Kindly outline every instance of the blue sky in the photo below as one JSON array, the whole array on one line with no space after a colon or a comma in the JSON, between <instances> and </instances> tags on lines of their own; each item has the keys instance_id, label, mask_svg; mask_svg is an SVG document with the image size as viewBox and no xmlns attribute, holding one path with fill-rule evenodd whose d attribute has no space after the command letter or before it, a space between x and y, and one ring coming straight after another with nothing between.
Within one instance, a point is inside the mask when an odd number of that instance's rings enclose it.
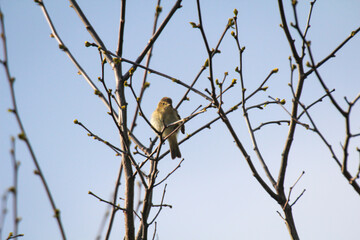
<instances>
[{"instance_id":1,"label":"blue sky","mask_svg":"<svg viewBox=\"0 0 360 240\"><path fill-rule=\"evenodd\" d=\"M110 198L116 178L120 159L104 145L87 137L86 132L72 122L76 118L98 135L117 145L119 141L117 131L105 107L63 52L59 50L57 42L49 36L51 32L39 7L31 1L9 1L1 0L0 4L5 17L11 74L16 78L15 87L20 115L61 214L68 239L95 239L107 206L87 194L89 190L106 199ZM158 239L289 239L285 224L275 211L282 211L253 178L248 166L222 123L217 122L209 129L202 132L180 146L184 161L180 168L168 179L165 203L173 205L172 209L163 209L157 220ZM306 172L293 191L292 201L306 188L305 193L294 207L293 212L299 234L302 239L354 239L358 237L359 197L345 180L324 145L314 133L298 127L289 162L285 187L289 188L302 172ZM246 47L243 57L244 78L247 90L255 89L274 67L280 71L270 79L268 90L256 96L249 105L269 100L268 95L287 100L286 108L290 110L291 94L288 84L290 76L288 57L291 53L285 37L279 25L280 19L276 1L211 1L201 1L204 24L210 46L214 47L234 9L238 9L239 33L241 44ZM158 40L154 48L151 67L190 84L207 58L199 31L190 27L189 22L197 22L196 1L184 1ZM25 239L60 239L60 235L42 186L37 176L33 175L34 166L23 143L17 140L17 159L21 161L19 181L19 198L20 232L25 234ZM308 36L317 62L323 59L354 30L360 26L360 2L355 0L341 1L316 1ZM101 71L97 49L84 47L84 41L94 42L67 1L44 1L63 41L94 81L100 76ZM346 106L343 96L353 99L360 91L360 62L358 58L360 50L360 37L356 36L332 59L319 70L330 88L336 88L334 95L342 106ZM151 36L155 1L136 0L127 2L124 57L135 60ZM8 85L1 67L0 96L0 189L1 193L11 186L10 136L19 133L14 117L6 111L11 105ZM119 1L83 1L78 2L109 50L116 50L120 6ZM286 126L264 127L257 135L264 156L271 171L276 177L287 132ZM337 152L344 137L343 121L326 99L312 109L312 115ZM150 116L162 96L170 96L176 104L187 90L155 74L149 74L150 85L142 102L145 115ZM228 32L220 48L221 53L214 58L214 74L221 80L225 71L229 72L229 79L238 78L234 70L238 63L238 55L234 40ZM260 172L264 176L260 165L255 157L242 113L240 109L229 117ZM268 106L263 111L255 110L249 113L254 127L268 120L289 118L279 106ZM311 76L306 80L303 97L304 103L309 104L324 94L315 77ZM217 115L215 111L209 111L186 124L186 132L190 133ZM181 116L187 116L200 104L207 103L195 94L178 109ZM241 87L238 83L224 98L224 108L228 109L241 100ZM144 142L155 135L140 117L135 133ZM349 167L354 173L360 159L354 149L360 145L359 139L355 139L351 146ZM301 27L305 26L310 1L299 1L298 10ZM173 161L168 157L160 163L160 179L175 167L179 160ZM119 238L123 232L123 217L120 212L116 219L112 239ZM360 132L360 109L357 105L352 116L353 132ZM105 73L105 82L114 89L114 76L109 67ZM163 1L162 21L175 1ZM204 73L196 86L200 91L209 86ZM12 215L8 212L3 237L11 230ZM293 20L290 1L285 1L288 23ZM143 72L137 71L134 75L135 88L142 80ZM154 203L160 203L163 186L155 192ZM133 103L130 92L127 96L130 104L129 116L133 117Z\"/></svg>"}]
</instances>

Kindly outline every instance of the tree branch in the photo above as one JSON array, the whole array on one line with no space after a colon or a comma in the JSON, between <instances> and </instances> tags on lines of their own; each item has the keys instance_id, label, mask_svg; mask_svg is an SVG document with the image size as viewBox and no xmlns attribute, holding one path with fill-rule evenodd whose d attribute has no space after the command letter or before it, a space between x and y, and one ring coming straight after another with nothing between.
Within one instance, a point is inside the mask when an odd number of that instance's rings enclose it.
<instances>
[{"instance_id":1,"label":"tree branch","mask_svg":"<svg viewBox=\"0 0 360 240\"><path fill-rule=\"evenodd\" d=\"M5 69L7 79L8 79L10 89L10 93L12 102L12 109L10 110L15 116L16 120L21 132L18 136L21 140L23 140L28 149L34 164L36 168L36 173L39 177L45 189L46 194L51 206L59 228L63 240L67 239L65 233L62 223L60 215L60 210L56 206L55 201L52 195L44 175L42 171L39 163L35 155L35 153L32 147L29 139L26 133L25 129L21 120L17 106L15 95L14 84L15 78L11 77L11 76L8 64L7 51L7 47L5 31L5 27L3 19L3 15L1 12L1 31L4 49L4 59L2 63ZM44 9L45 9L42 1L39 1L39 5Z\"/></svg>"}]
</instances>

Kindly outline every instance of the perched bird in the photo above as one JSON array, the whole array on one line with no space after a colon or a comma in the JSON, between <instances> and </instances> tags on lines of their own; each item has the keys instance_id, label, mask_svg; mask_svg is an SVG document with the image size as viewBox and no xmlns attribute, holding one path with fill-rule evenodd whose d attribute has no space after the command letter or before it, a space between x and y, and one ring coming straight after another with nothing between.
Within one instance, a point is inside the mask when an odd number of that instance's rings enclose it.
<instances>
[{"instance_id":1,"label":"perched bird","mask_svg":"<svg viewBox=\"0 0 360 240\"><path fill-rule=\"evenodd\" d=\"M171 98L163 97L158 104L157 108L152 114L151 123L155 129L159 132L163 132L161 137L165 137L175 130L177 127L176 125L169 127L167 127L164 131L164 127L169 125L172 123L177 121L181 119L176 109L173 108ZM175 159L177 157L181 158L181 155L178 144L177 140L177 136L178 130L170 136L168 139L172 159ZM181 132L184 133L185 131L184 125L181 126Z\"/></svg>"}]
</instances>

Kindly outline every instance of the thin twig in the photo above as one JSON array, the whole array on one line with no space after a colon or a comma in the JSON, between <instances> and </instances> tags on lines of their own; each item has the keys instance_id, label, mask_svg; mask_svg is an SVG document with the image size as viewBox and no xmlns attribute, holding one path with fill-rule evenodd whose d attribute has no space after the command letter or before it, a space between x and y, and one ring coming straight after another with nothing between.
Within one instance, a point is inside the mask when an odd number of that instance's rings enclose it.
<instances>
[{"instance_id":1,"label":"thin twig","mask_svg":"<svg viewBox=\"0 0 360 240\"><path fill-rule=\"evenodd\" d=\"M236 32L237 33L233 34L239 53L239 67L237 71L239 74L242 91L242 107L243 113L248 129L250 136L254 149L255 152L263 168L267 177L273 186L274 187L276 186L276 182L267 166L259 148L257 142L250 120L248 113L248 111L251 107L250 108L246 108L246 97L245 93L246 91L242 70L243 70L242 65L243 64L242 60L242 56L244 49L240 47L240 42L238 37L238 33L237 16L235 16L234 19L235 26ZM272 74L277 72L279 70L277 69L272 70L268 77L269 78ZM266 103L270 105L270 102Z\"/></svg>"},{"instance_id":2,"label":"thin twig","mask_svg":"<svg viewBox=\"0 0 360 240\"><path fill-rule=\"evenodd\" d=\"M138 194L138 199L137 204L135 210L135 212L139 212L138 211L142 203L141 196L141 190L142 186L140 182L137 182Z\"/></svg>"},{"instance_id":3,"label":"thin twig","mask_svg":"<svg viewBox=\"0 0 360 240\"><path fill-rule=\"evenodd\" d=\"M316 104L320 102L322 102L323 99L329 95L327 93L321 97L306 107L306 110L308 110ZM298 117L299 120L304 113L305 115L305 110L302 110L304 111L300 113ZM335 91L336 90L334 89L329 92L331 93Z\"/></svg>"},{"instance_id":4,"label":"thin twig","mask_svg":"<svg viewBox=\"0 0 360 240\"><path fill-rule=\"evenodd\" d=\"M102 238L102 236L101 235L105 227L108 220L110 214L110 210L111 206L108 206L105 212L100 225L98 231L97 235L96 240L101 240Z\"/></svg>"},{"instance_id":5,"label":"thin twig","mask_svg":"<svg viewBox=\"0 0 360 240\"><path fill-rule=\"evenodd\" d=\"M253 105L249 107L246 107L246 111L250 110L255 108L262 109L266 106L272 104L277 104L280 102L278 101L267 101L265 102Z\"/></svg>"},{"instance_id":6,"label":"thin twig","mask_svg":"<svg viewBox=\"0 0 360 240\"><path fill-rule=\"evenodd\" d=\"M124 151L120 149L107 141L104 140L100 137L90 131L87 127L83 125L84 124L78 121L79 120L74 120L74 123L80 126L88 132L88 136L103 143L112 149L116 154L120 155L120 154Z\"/></svg>"},{"instance_id":7,"label":"thin twig","mask_svg":"<svg viewBox=\"0 0 360 240\"><path fill-rule=\"evenodd\" d=\"M121 182L120 183L121 179L123 170L123 165L121 161L118 173L118 175L115 186L113 198L112 204L115 205L116 205L118 196L118 193ZM108 240L110 236L113 224L115 217L116 211L117 213L117 208L113 206L112 207L112 211L110 217L109 225L106 234L105 239Z\"/></svg>"},{"instance_id":8,"label":"thin twig","mask_svg":"<svg viewBox=\"0 0 360 240\"><path fill-rule=\"evenodd\" d=\"M155 239L157 228L157 222L155 222L154 232L153 235L152 240L156 240Z\"/></svg>"},{"instance_id":9,"label":"thin twig","mask_svg":"<svg viewBox=\"0 0 360 240\"><path fill-rule=\"evenodd\" d=\"M11 190L13 197L13 211L14 229L14 235L18 235L18 231L20 219L18 216L18 172L20 164L21 163L16 160L15 137L11 137L11 143L12 147L10 153L11 151L11 155L13 167L13 187L12 185Z\"/></svg>"},{"instance_id":10,"label":"thin twig","mask_svg":"<svg viewBox=\"0 0 360 240\"><path fill-rule=\"evenodd\" d=\"M166 179L172 175L177 169L181 167L181 164L184 160L184 158L182 158L178 165L168 174L167 175L167 176L156 184L153 186L156 187L165 181L166 181Z\"/></svg>"},{"instance_id":11,"label":"thin twig","mask_svg":"<svg viewBox=\"0 0 360 240\"><path fill-rule=\"evenodd\" d=\"M2 235L5 224L6 216L8 212L7 205L8 197L10 193L7 189L3 194L1 198L1 203L0 226L0 238L2 238Z\"/></svg>"},{"instance_id":12,"label":"thin twig","mask_svg":"<svg viewBox=\"0 0 360 240\"><path fill-rule=\"evenodd\" d=\"M189 100L189 98L187 97L189 93L194 86L197 81L200 77L203 72L206 68L205 66L202 66L199 72L196 76L192 82L190 86L192 88L188 88L184 95L175 107L175 109L178 109L182 103L186 100Z\"/></svg>"},{"instance_id":13,"label":"thin twig","mask_svg":"<svg viewBox=\"0 0 360 240\"><path fill-rule=\"evenodd\" d=\"M286 222L286 220L279 211L276 211L281 218Z\"/></svg>"},{"instance_id":14,"label":"thin twig","mask_svg":"<svg viewBox=\"0 0 360 240\"><path fill-rule=\"evenodd\" d=\"M144 72L143 79L139 95L139 97L137 100L140 104L142 100L144 93L147 88L146 79L147 81L148 71L145 70ZM160 5L161 0L158 0L156 7L154 21L152 34L154 35L156 31L159 17L161 10L162 9ZM136 122L138 114L138 105L135 110L133 119L129 132L133 132L134 129L136 125ZM148 68L150 64L150 58L151 60L152 52L154 47L152 46L147 54L147 57L145 67ZM116 54L120 56L122 55L118 54Z\"/></svg>"},{"instance_id":15,"label":"thin twig","mask_svg":"<svg viewBox=\"0 0 360 240\"><path fill-rule=\"evenodd\" d=\"M293 189L296 185L298 182L302 177L305 173L305 171L303 171L293 185L290 187L288 195L287 200L284 206L283 205L283 210L285 209L288 204L290 200L291 194Z\"/></svg>"},{"instance_id":16,"label":"thin twig","mask_svg":"<svg viewBox=\"0 0 360 240\"><path fill-rule=\"evenodd\" d=\"M69 0L70 4L70 7L72 7L78 15L80 19L83 23L86 29L92 37L97 44L98 45L100 46L102 50L105 50L104 53L107 60L110 65L114 68L115 64L111 56L106 52L106 48L103 42L97 33L94 28L90 23L85 15L82 11L80 7L77 3L76 0Z\"/></svg>"},{"instance_id":17,"label":"thin twig","mask_svg":"<svg viewBox=\"0 0 360 240\"><path fill-rule=\"evenodd\" d=\"M316 0L312 0L314 1L310 2L310 7L308 16L306 25L304 33L302 36L304 37L302 38L306 38L306 36L311 25L310 26L310 22L314 6L315 2L316 2ZM303 49L301 58L303 58L305 55L306 44L303 40L302 49Z\"/></svg>"},{"instance_id":18,"label":"thin twig","mask_svg":"<svg viewBox=\"0 0 360 240\"><path fill-rule=\"evenodd\" d=\"M166 191L167 184L165 184L162 196L161 203L160 203L158 212L157 212L152 221L149 221L151 222L147 225L151 225L156 219L160 213L162 209L163 205L164 207L163 203ZM169 205L168 205L168 206L172 207ZM155 185L154 186L155 188Z\"/></svg>"},{"instance_id":19,"label":"thin twig","mask_svg":"<svg viewBox=\"0 0 360 240\"><path fill-rule=\"evenodd\" d=\"M35 153L32 147L28 136L27 135L19 114L19 111L17 107L15 95L14 84L15 78L11 77L11 76L8 64L7 51L7 47L5 31L5 27L3 19L3 15L1 11L1 31L3 43L4 51L4 59L2 63L5 69L6 74L9 84L12 103L12 107L11 112L14 113L17 122L21 132L18 136L20 139L24 141L30 153L32 159L35 166L37 175L39 176L42 183L45 189L46 194L50 203L60 231L61 233L62 239L66 240L65 232L62 223L60 215L60 210L56 206L55 201L52 195L44 175L42 171L39 163L35 155ZM39 1L39 5L44 9L42 1Z\"/></svg>"},{"instance_id":20,"label":"thin twig","mask_svg":"<svg viewBox=\"0 0 360 240\"><path fill-rule=\"evenodd\" d=\"M297 201L301 198L304 193L305 193L306 189L305 188L302 192L291 205L290 203L290 205L292 208L294 204L295 205Z\"/></svg>"},{"instance_id":21,"label":"thin twig","mask_svg":"<svg viewBox=\"0 0 360 240\"><path fill-rule=\"evenodd\" d=\"M160 141L157 150L155 158L156 161L151 161L150 164L150 176L148 180L148 187L145 191L145 194L143 202L143 207L141 213L141 219L140 223L136 237L136 240L145 239L147 239L148 233L148 229L149 225L147 221L148 221L149 216L152 205L152 201L154 186L158 172L157 166L159 161L158 160L161 149L161 147L164 141L161 135L160 136Z\"/></svg>"},{"instance_id":22,"label":"thin twig","mask_svg":"<svg viewBox=\"0 0 360 240\"><path fill-rule=\"evenodd\" d=\"M211 98L207 96L207 95L196 89L192 87L193 85L190 86L185 83L182 81L176 78L163 73L148 67L144 66L139 63L132 61L122 57L120 57L108 50L103 50L102 48L102 51L107 53L115 57L118 57L118 60L121 62L125 62L133 64L133 65L141 68L146 70L151 73L153 73L168 79L184 87L189 89L195 93L199 95L208 100L211 100ZM99 46L93 43L91 43L89 44L97 47L99 47ZM131 72L133 72L136 70L132 69L131 68ZM132 74L128 74L130 75L126 78L128 79Z\"/></svg>"},{"instance_id":23,"label":"thin twig","mask_svg":"<svg viewBox=\"0 0 360 240\"><path fill-rule=\"evenodd\" d=\"M220 37L218 42L215 48L216 49L213 49L211 53L211 57L213 57L215 54L220 52L219 49L221 43L225 36L227 31L228 31L229 27L227 24L223 32ZM204 64L190 86L193 87L197 81L200 77L203 72L203 71L208 67ZM188 98L187 96L190 91L190 89L188 89L175 108L176 109L178 109L180 105L181 105L183 101L188 100ZM231 84L228 88L223 91L223 93L225 92L232 87L234 86L232 85Z\"/></svg>"},{"instance_id":24,"label":"thin twig","mask_svg":"<svg viewBox=\"0 0 360 240\"><path fill-rule=\"evenodd\" d=\"M335 57L335 54L351 39L360 31L360 27L355 30L351 32L349 36L333 50L330 54L315 65L313 65L313 67L305 73L305 76L307 76L311 74L315 69L317 69L325 63L331 58Z\"/></svg>"},{"instance_id":25,"label":"thin twig","mask_svg":"<svg viewBox=\"0 0 360 240\"><path fill-rule=\"evenodd\" d=\"M59 45L59 48L65 52L73 64L74 64L78 71L84 78L90 86L94 91L95 92L101 92L98 88L93 82L86 72L81 66L72 54L70 50L69 50L61 39L57 32L55 27L51 19L43 2L41 1L39 4L43 12L45 18L51 30L51 36L55 38ZM108 109L110 110L110 106L109 103L102 94L98 95Z\"/></svg>"},{"instance_id":26,"label":"thin twig","mask_svg":"<svg viewBox=\"0 0 360 240\"><path fill-rule=\"evenodd\" d=\"M318 134L318 135L322 140L328 148L331 153L333 158L340 167L341 167L341 164L336 155L332 147L328 142L326 139L317 127L317 126L311 116L307 110L307 109L304 105L300 103L300 105L303 109L303 110L307 116L307 117L312 125L313 127L313 131Z\"/></svg>"},{"instance_id":27,"label":"thin twig","mask_svg":"<svg viewBox=\"0 0 360 240\"><path fill-rule=\"evenodd\" d=\"M227 127L237 146L247 162L253 174L256 179L261 185L269 195L277 201L278 201L278 196L271 189L258 173L255 167L252 162L251 158L248 154L242 143L238 137L224 111L221 106L217 111L219 116ZM211 86L211 91L212 103L215 107L219 107L219 103L216 97L215 85L213 75L212 57L211 53L203 27L200 4L199 0L197 0L197 7L199 22L198 28L200 29L204 44L206 48L209 59L208 58L209 70L209 79ZM232 27L234 24L234 20L230 19L227 26ZM233 110L237 109L233 106Z\"/></svg>"},{"instance_id":28,"label":"thin twig","mask_svg":"<svg viewBox=\"0 0 360 240\"><path fill-rule=\"evenodd\" d=\"M277 98L274 98L270 96L267 96L271 99L276 101L283 109L291 118L291 120L304 127L307 129L309 129L309 125L305 123L300 122L298 117L294 117L293 118L292 113L290 113L284 106L285 102L283 102Z\"/></svg>"},{"instance_id":29,"label":"thin twig","mask_svg":"<svg viewBox=\"0 0 360 240\"><path fill-rule=\"evenodd\" d=\"M13 235L13 234L11 231L9 235L6 239L6 240L15 239L21 237L25 236L23 235L25 234L17 234Z\"/></svg>"},{"instance_id":30,"label":"thin twig","mask_svg":"<svg viewBox=\"0 0 360 240\"><path fill-rule=\"evenodd\" d=\"M285 123L289 124L291 122L288 120L278 120L276 121L270 121L263 123L261 123L258 127L253 129L254 132L261 129L262 127L266 125L273 124L281 125L281 123Z\"/></svg>"},{"instance_id":31,"label":"thin twig","mask_svg":"<svg viewBox=\"0 0 360 240\"><path fill-rule=\"evenodd\" d=\"M206 112L209 107L211 107L212 104L210 103L209 105L198 111L194 113L193 113L187 117L184 118L170 124L166 127L176 126L175 125L177 126L173 131L163 138L163 140L165 140L180 129L186 122L190 121L190 120L198 115L203 113ZM161 155L158 160L159 160L166 156L170 151L168 150ZM177 143L180 145L182 142Z\"/></svg>"},{"instance_id":32,"label":"thin twig","mask_svg":"<svg viewBox=\"0 0 360 240\"><path fill-rule=\"evenodd\" d=\"M350 185L351 184L359 178L360 174L360 150L358 147L357 150L359 154L359 163L357 172L354 176L350 181Z\"/></svg>"},{"instance_id":33,"label":"thin twig","mask_svg":"<svg viewBox=\"0 0 360 240\"><path fill-rule=\"evenodd\" d=\"M99 200L100 201L108 204L114 207L118 210L126 211L126 209L120 207L120 206L113 204L113 203L103 199L90 191L89 190L88 194L93 196Z\"/></svg>"},{"instance_id":34,"label":"thin twig","mask_svg":"<svg viewBox=\"0 0 360 240\"><path fill-rule=\"evenodd\" d=\"M123 79L124 81L128 79L130 75L130 72L132 72L136 70L137 66L136 64L140 64L140 63L146 55L153 45L165 27L169 21L173 16L176 11L180 8L181 8L181 4L182 0L177 0L173 7L163 21L153 36L149 40L147 45L142 52L138 57L132 67L127 71L123 77Z\"/></svg>"},{"instance_id":35,"label":"thin twig","mask_svg":"<svg viewBox=\"0 0 360 240\"><path fill-rule=\"evenodd\" d=\"M213 58L212 52L210 49L207 38L205 32L201 14L200 1L198 0L196 1L197 5L197 8L199 23L198 27L201 33L206 50L208 57L207 62L208 60L209 72L209 79L208 77L211 87L211 97L213 99L208 101L216 101L217 103L216 95L216 91L214 82L213 71L212 56Z\"/></svg>"},{"instance_id":36,"label":"thin twig","mask_svg":"<svg viewBox=\"0 0 360 240\"><path fill-rule=\"evenodd\" d=\"M329 90L327 86L323 80L317 68L315 67L313 67L313 69L317 77L325 92L326 92L332 103L336 108L342 116L346 117L346 113L337 102ZM315 64L315 61L312 53L310 45L308 44L307 48L308 48L309 55L312 66L316 65Z\"/></svg>"}]
</instances>

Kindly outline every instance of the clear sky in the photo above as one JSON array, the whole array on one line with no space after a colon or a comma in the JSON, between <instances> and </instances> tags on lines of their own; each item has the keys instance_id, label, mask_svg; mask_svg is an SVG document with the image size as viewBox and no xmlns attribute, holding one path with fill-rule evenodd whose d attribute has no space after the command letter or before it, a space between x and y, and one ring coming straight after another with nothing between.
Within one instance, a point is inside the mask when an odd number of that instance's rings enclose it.
<instances>
[{"instance_id":1,"label":"clear sky","mask_svg":"<svg viewBox=\"0 0 360 240\"><path fill-rule=\"evenodd\" d=\"M11 75L16 78L15 87L20 115L61 214L68 239L95 239L107 206L88 194L89 190L106 199L111 197L119 166L120 158L104 145L88 137L83 129L73 123L76 118L95 133L114 144L119 145L117 130L107 112L106 108L63 52L59 50L57 42L49 36L51 32L39 7L32 1L19 1L0 0L5 19ZM157 220L158 239L209 239L290 239L285 224L276 212L282 209L269 197L253 177L249 168L223 124L217 121L210 129L202 132L180 146L184 161L181 166L167 181L167 189L164 203L172 205L172 209L164 208ZM293 212L300 239L356 239L359 235L360 197L346 181L327 149L314 133L298 126L289 162L285 185L288 190L303 171L306 172L293 191L291 199L295 199L306 188L305 193L294 206ZM277 1L211 0L201 2L204 25L211 49L215 46L229 18L233 16L234 7L238 9L239 32L241 44L246 47L243 57L244 78L247 90L252 91L261 83L272 69L279 68L279 72L270 79L268 90L256 96L249 105L269 100L268 96L287 99L286 109L291 108L291 93L288 85L290 77L289 63L290 49L281 28ZM196 1L185 0L159 38L154 48L151 67L190 84L207 58L199 31L191 27L189 22L197 22ZM21 164L19 172L19 198L20 232L25 234L24 239L60 239L60 235L42 185L33 172L35 168L23 143L17 140L16 155ZM334 0L316 1L308 35L317 62L323 59L353 31L360 26L360 2L356 0L338 1ZM94 42L67 1L44 1L63 41L96 84L101 72L98 54L96 48L85 48L84 41ZM360 92L360 36L357 35L332 59L319 70L341 105L345 107L344 95L352 99ZM151 36L156 1L134 0L127 2L124 57L135 61ZM12 185L12 172L10 154L10 136L20 133L14 118L7 110L11 105L8 85L3 69L0 68L0 194ZM78 0L79 4L108 49L115 51L117 42L120 1ZM273 175L277 176L282 151L288 128L284 126L267 126L257 133L261 149ZM326 99L311 110L314 118L324 134L338 152L344 136L343 120ZM187 90L170 81L151 73L148 79L150 84L143 101L144 112L149 117L162 97L169 96L176 104ZM229 72L229 80L238 77L234 70L238 63L238 54L234 40L228 32L220 48L221 53L214 58L216 78L222 79L224 72ZM263 177L263 171L254 154L241 109L228 116ZM268 106L262 111L253 109L249 115L254 127L268 120L287 119L288 115L278 106ZM315 77L311 76L306 80L303 98L305 104L310 104L324 94ZM215 117L217 112L211 110L186 124L186 132L190 133ZM190 100L179 108L180 116L187 116L198 106L207 101L191 93ZM224 109L228 109L241 100L241 88L238 84L224 96ZM140 117L134 133L145 143L155 135ZM180 160L171 161L168 155L159 165L159 180L174 168ZM351 144L349 168L353 174L360 160L355 148L360 142L358 137ZM305 26L310 2L299 0L298 11L301 28ZM123 233L123 216L119 212L113 230L112 239L118 239ZM354 133L360 132L360 106L353 110L352 123ZM160 16L161 22L176 1L162 1L163 10ZM195 87L202 91L210 86L204 73ZM108 67L104 77L110 88L114 88L113 74ZM2 238L11 230L12 216L9 210ZM285 1L288 23L294 19L289 1ZM144 72L136 71L133 84L138 88ZM163 185L155 192L154 203L160 203ZM133 101L129 92L129 118L133 116ZM11 210L10 197L8 205Z\"/></svg>"}]
</instances>

